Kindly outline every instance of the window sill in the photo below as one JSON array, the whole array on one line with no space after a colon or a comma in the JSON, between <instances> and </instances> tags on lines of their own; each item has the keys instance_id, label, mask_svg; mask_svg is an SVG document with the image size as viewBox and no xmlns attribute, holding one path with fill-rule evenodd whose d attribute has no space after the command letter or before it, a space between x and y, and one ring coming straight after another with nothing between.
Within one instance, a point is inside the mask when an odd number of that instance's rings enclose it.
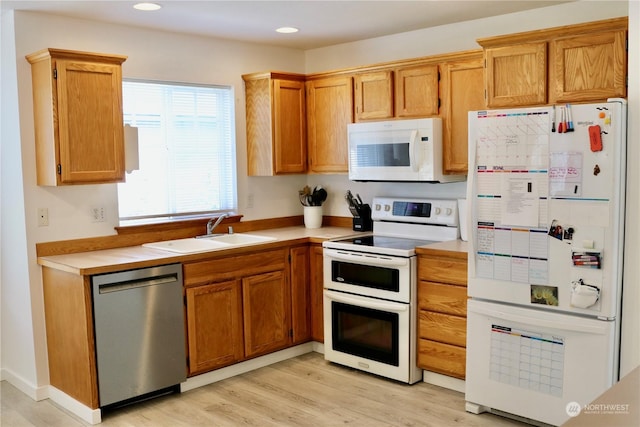
<instances>
[{"instance_id":1,"label":"window sill","mask_svg":"<svg viewBox=\"0 0 640 427\"><path fill-rule=\"evenodd\" d=\"M216 214L200 217L180 218L176 218L144 223L138 223L132 220L129 224L125 223L114 228L118 235L147 233L154 232L166 232L178 230L194 229L194 235L204 234L206 230L206 224L212 217L216 217ZM237 214L229 214L229 216L223 220L219 226L222 230L225 224L239 223L243 215Z\"/></svg>"}]
</instances>

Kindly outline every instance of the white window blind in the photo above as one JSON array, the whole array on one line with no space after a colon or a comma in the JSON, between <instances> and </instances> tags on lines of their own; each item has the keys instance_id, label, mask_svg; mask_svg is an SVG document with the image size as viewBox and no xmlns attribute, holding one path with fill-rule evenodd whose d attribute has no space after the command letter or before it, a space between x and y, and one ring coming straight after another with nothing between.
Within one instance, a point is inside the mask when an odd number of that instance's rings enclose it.
<instances>
[{"instance_id":1,"label":"white window blind","mask_svg":"<svg viewBox=\"0 0 640 427\"><path fill-rule=\"evenodd\" d=\"M119 216L121 220L194 215L236 209L237 205L233 111L233 93L230 87L203 86L153 82L123 81L123 100L124 122L138 128L139 169L126 175L126 182L118 185Z\"/></svg>"}]
</instances>

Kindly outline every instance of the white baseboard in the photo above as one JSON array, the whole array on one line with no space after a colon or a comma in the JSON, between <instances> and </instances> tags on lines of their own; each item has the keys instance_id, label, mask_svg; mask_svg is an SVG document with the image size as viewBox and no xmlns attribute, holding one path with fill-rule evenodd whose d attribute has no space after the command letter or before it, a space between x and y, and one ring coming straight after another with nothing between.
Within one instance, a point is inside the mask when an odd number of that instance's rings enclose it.
<instances>
[{"instance_id":1,"label":"white baseboard","mask_svg":"<svg viewBox=\"0 0 640 427\"><path fill-rule=\"evenodd\" d=\"M187 391L207 385L235 376L288 359L314 351L314 343L310 342L303 344L242 362L223 368L188 378L186 382L180 384L181 393Z\"/></svg>"},{"instance_id":2,"label":"white baseboard","mask_svg":"<svg viewBox=\"0 0 640 427\"><path fill-rule=\"evenodd\" d=\"M58 405L89 424L97 424L101 423L101 409L91 409L53 386L49 386L49 398Z\"/></svg>"},{"instance_id":3,"label":"white baseboard","mask_svg":"<svg viewBox=\"0 0 640 427\"><path fill-rule=\"evenodd\" d=\"M460 379L447 376L436 373L431 371L423 370L423 382L438 386L460 392L465 394L465 381Z\"/></svg>"},{"instance_id":4,"label":"white baseboard","mask_svg":"<svg viewBox=\"0 0 640 427\"><path fill-rule=\"evenodd\" d=\"M324 343L314 341L312 342L313 346L313 351L322 354L324 354Z\"/></svg>"},{"instance_id":5,"label":"white baseboard","mask_svg":"<svg viewBox=\"0 0 640 427\"><path fill-rule=\"evenodd\" d=\"M37 386L10 370L5 368L0 371L0 376L1 380L5 380L12 384L15 387L35 401L39 401L48 398L48 385L42 386Z\"/></svg>"}]
</instances>

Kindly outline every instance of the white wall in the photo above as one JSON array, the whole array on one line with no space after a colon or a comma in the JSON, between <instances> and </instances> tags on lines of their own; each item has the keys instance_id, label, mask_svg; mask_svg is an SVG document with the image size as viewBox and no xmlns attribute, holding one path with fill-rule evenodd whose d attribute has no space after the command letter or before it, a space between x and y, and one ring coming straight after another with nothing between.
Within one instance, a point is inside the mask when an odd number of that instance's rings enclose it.
<instances>
[{"instance_id":1,"label":"white wall","mask_svg":"<svg viewBox=\"0 0 640 427\"><path fill-rule=\"evenodd\" d=\"M30 66L24 56L46 47L121 54L129 56L123 67L123 77L229 85L234 88L236 103L236 131L238 167L238 188L241 210L246 219L302 214L296 193L306 180L305 176L254 179L246 176L245 104L242 74L271 69L304 72L304 54L298 50L263 46L126 27L28 12L3 12L2 63L2 205L2 376L11 380L37 398L39 387L48 384L43 306L40 269L36 262L35 243L114 234L114 227L117 223L117 186L112 184L58 187L40 187L36 186L33 113ZM89 214L91 206L105 206L107 221L103 223L92 223ZM37 227L36 212L39 207L48 207L50 226ZM245 209L242 204L248 193L254 194L254 209Z\"/></svg>"},{"instance_id":2,"label":"white wall","mask_svg":"<svg viewBox=\"0 0 640 427\"><path fill-rule=\"evenodd\" d=\"M629 2L629 36L628 55L629 65L628 106L627 184L627 216L625 236L624 282L622 316L622 328L621 375L624 375L640 364L640 311L638 307L640 303L640 264L637 257L640 252L640 225L638 220L640 216L640 170L637 163L640 158L640 77L640 21L640 2L634 0Z\"/></svg>"},{"instance_id":3,"label":"white wall","mask_svg":"<svg viewBox=\"0 0 640 427\"><path fill-rule=\"evenodd\" d=\"M629 15L629 64L628 111L629 115L628 142L627 215L625 250L624 296L622 324L621 376L640 365L640 312L637 307L640 302L640 265L637 261L640 250L640 171L636 165L640 155L640 72L640 3L636 0L625 1L582 1L577 4L573 2L551 7L421 30L306 51L306 72L311 73L390 61L479 48L475 40L480 38L600 20ZM308 180L312 183L328 183L334 193L342 194L347 189L360 192L366 202L373 196L393 193L404 196L464 197L464 189L458 184L435 185L421 184L401 185L352 183L342 176L321 177L313 176ZM335 198L328 201L326 211L334 215L348 215L342 201Z\"/></svg>"},{"instance_id":4,"label":"white wall","mask_svg":"<svg viewBox=\"0 0 640 427\"><path fill-rule=\"evenodd\" d=\"M2 376L16 382L34 398L39 398L38 388L48 383L40 270L36 263L35 243L112 234L117 221L117 201L115 184L56 188L35 186L35 163L30 71L24 55L46 47L122 54L130 56L123 66L124 77L232 85L235 91L239 210L248 219L252 219L301 214L296 192L305 182L322 184L331 192L325 210L325 214L350 216L342 197L347 187L362 194L366 202L372 195L387 194L459 197L464 196L464 184L431 185L427 184L404 185L351 183L342 175L326 175L262 178L246 176L246 151L244 98L241 74L271 69L299 72L315 72L385 61L477 48L475 38L627 15L627 2L586 2L578 7L563 5L548 10L503 16L310 51L306 52L175 34L25 12L3 13L2 31L1 172L2 206L0 211L2 239L2 306ZM107 223L90 223L89 208L97 204L105 205L107 213ZM50 227L36 227L36 211L38 207L48 207L50 218ZM638 218L638 176L631 187L635 194L635 218ZM637 264L629 276L637 285L639 276ZM246 201L251 194L254 198L254 208L246 208ZM626 365L638 364L637 351ZM636 95L634 112L630 104L630 113L638 115L638 101ZM629 76L639 76L636 53L636 64ZM640 46L637 32L632 43L637 51ZM634 130L635 141L639 140L637 125Z\"/></svg>"},{"instance_id":5,"label":"white wall","mask_svg":"<svg viewBox=\"0 0 640 427\"><path fill-rule=\"evenodd\" d=\"M14 102L17 98L15 55L15 40L13 32L13 13L2 13L0 49L2 68L0 107L1 138L0 153L0 233L2 240L0 251L1 297L2 379L7 379L33 398L37 398L38 386L43 383L37 381L37 367L30 292L32 288L29 284L23 188L20 163L21 155L21 141L18 128L11 125L18 123L18 112ZM43 355L42 344L39 349Z\"/></svg>"},{"instance_id":6,"label":"white wall","mask_svg":"<svg viewBox=\"0 0 640 427\"><path fill-rule=\"evenodd\" d=\"M420 57L452 52L479 49L476 39L480 38L613 18L627 15L627 1L585 1L578 4L574 2L551 7L431 28L305 51L306 73L314 73L410 58ZM347 189L360 193L365 202L370 202L372 196L394 194L401 196L465 198L465 184L456 183L435 185L431 184L409 184L397 185L351 182L344 176L335 175L330 177L318 176L311 176L309 180L311 184L321 184L328 187L329 194L338 195L328 200L324 213L341 216L350 216L347 207L341 197Z\"/></svg>"}]
</instances>

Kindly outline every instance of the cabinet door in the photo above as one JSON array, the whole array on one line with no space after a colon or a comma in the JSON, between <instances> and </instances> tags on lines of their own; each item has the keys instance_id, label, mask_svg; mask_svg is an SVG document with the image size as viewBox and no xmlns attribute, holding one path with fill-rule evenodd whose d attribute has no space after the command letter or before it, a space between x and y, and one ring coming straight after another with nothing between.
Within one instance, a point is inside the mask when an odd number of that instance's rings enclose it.
<instances>
[{"instance_id":1,"label":"cabinet door","mask_svg":"<svg viewBox=\"0 0 640 427\"><path fill-rule=\"evenodd\" d=\"M555 40L550 43L550 103L605 100L612 97L626 97L626 81L627 65L626 42L626 31L615 31L605 33L580 36Z\"/></svg>"},{"instance_id":2,"label":"cabinet door","mask_svg":"<svg viewBox=\"0 0 640 427\"><path fill-rule=\"evenodd\" d=\"M442 374L462 379L465 379L466 371L466 352L465 348L453 345L433 341L425 339L418 339L418 366L422 368Z\"/></svg>"},{"instance_id":3,"label":"cabinet door","mask_svg":"<svg viewBox=\"0 0 640 427\"><path fill-rule=\"evenodd\" d=\"M422 65L422 66L398 69L396 72L395 89L395 110L397 117L420 117L437 115L439 106L438 93L438 65Z\"/></svg>"},{"instance_id":4,"label":"cabinet door","mask_svg":"<svg viewBox=\"0 0 640 427\"><path fill-rule=\"evenodd\" d=\"M57 78L56 82L58 127L60 162L60 180L62 184L79 183L119 182L124 180L124 141L122 99L122 81L120 65L94 63L75 60L56 60Z\"/></svg>"},{"instance_id":5,"label":"cabinet door","mask_svg":"<svg viewBox=\"0 0 640 427\"><path fill-rule=\"evenodd\" d=\"M187 327L189 358L189 375L214 369L235 363L243 358L242 302L239 280L233 280L194 287L186 288L187 310Z\"/></svg>"},{"instance_id":6,"label":"cabinet door","mask_svg":"<svg viewBox=\"0 0 640 427\"><path fill-rule=\"evenodd\" d=\"M418 304L421 310L425 310L465 317L467 312L467 291L466 287L425 281L418 282Z\"/></svg>"},{"instance_id":7,"label":"cabinet door","mask_svg":"<svg viewBox=\"0 0 640 427\"><path fill-rule=\"evenodd\" d=\"M497 107L511 107L541 104L545 104L547 99L546 89L547 85L547 42L540 42L493 48L486 48L484 52L486 65L486 79L485 84L487 92L487 106L492 108Z\"/></svg>"},{"instance_id":8,"label":"cabinet door","mask_svg":"<svg viewBox=\"0 0 640 427\"><path fill-rule=\"evenodd\" d=\"M443 74L441 84L443 88L443 117L444 121L443 138L443 169L446 174L466 174L468 169L468 112L485 109L482 57L477 59L461 62L443 64Z\"/></svg>"},{"instance_id":9,"label":"cabinet door","mask_svg":"<svg viewBox=\"0 0 640 427\"><path fill-rule=\"evenodd\" d=\"M276 271L242 278L245 353L246 357L252 357L286 347L290 341L290 294L286 277L283 271Z\"/></svg>"},{"instance_id":10,"label":"cabinet door","mask_svg":"<svg viewBox=\"0 0 640 427\"><path fill-rule=\"evenodd\" d=\"M291 298L292 304L291 308L292 318L292 336L293 344L309 341L311 334L310 299L310 293L309 246L305 245L291 248L290 252L291 262L290 269L291 291Z\"/></svg>"},{"instance_id":11,"label":"cabinet door","mask_svg":"<svg viewBox=\"0 0 640 427\"><path fill-rule=\"evenodd\" d=\"M443 283L447 283L462 286L467 286L467 264L466 253L463 257L453 257L429 255L430 256L420 256L418 259L418 276L419 280L429 281Z\"/></svg>"},{"instance_id":12,"label":"cabinet door","mask_svg":"<svg viewBox=\"0 0 640 427\"><path fill-rule=\"evenodd\" d=\"M307 81L307 109L309 168L310 172L323 173L348 172L348 164L347 125L353 122L353 85L351 75L314 80Z\"/></svg>"},{"instance_id":13,"label":"cabinet door","mask_svg":"<svg viewBox=\"0 0 640 427\"><path fill-rule=\"evenodd\" d=\"M307 164L306 129L305 99L304 82L275 79L273 83L273 122L275 169L275 174L290 173L305 173Z\"/></svg>"},{"instance_id":14,"label":"cabinet door","mask_svg":"<svg viewBox=\"0 0 640 427\"><path fill-rule=\"evenodd\" d=\"M323 250L321 245L317 244L311 246L310 261L310 297L312 340L324 343L323 297Z\"/></svg>"},{"instance_id":15,"label":"cabinet door","mask_svg":"<svg viewBox=\"0 0 640 427\"><path fill-rule=\"evenodd\" d=\"M355 117L356 121L376 119L385 119L393 117L393 76L392 71L384 71L358 74L354 76L354 87Z\"/></svg>"}]
</instances>

